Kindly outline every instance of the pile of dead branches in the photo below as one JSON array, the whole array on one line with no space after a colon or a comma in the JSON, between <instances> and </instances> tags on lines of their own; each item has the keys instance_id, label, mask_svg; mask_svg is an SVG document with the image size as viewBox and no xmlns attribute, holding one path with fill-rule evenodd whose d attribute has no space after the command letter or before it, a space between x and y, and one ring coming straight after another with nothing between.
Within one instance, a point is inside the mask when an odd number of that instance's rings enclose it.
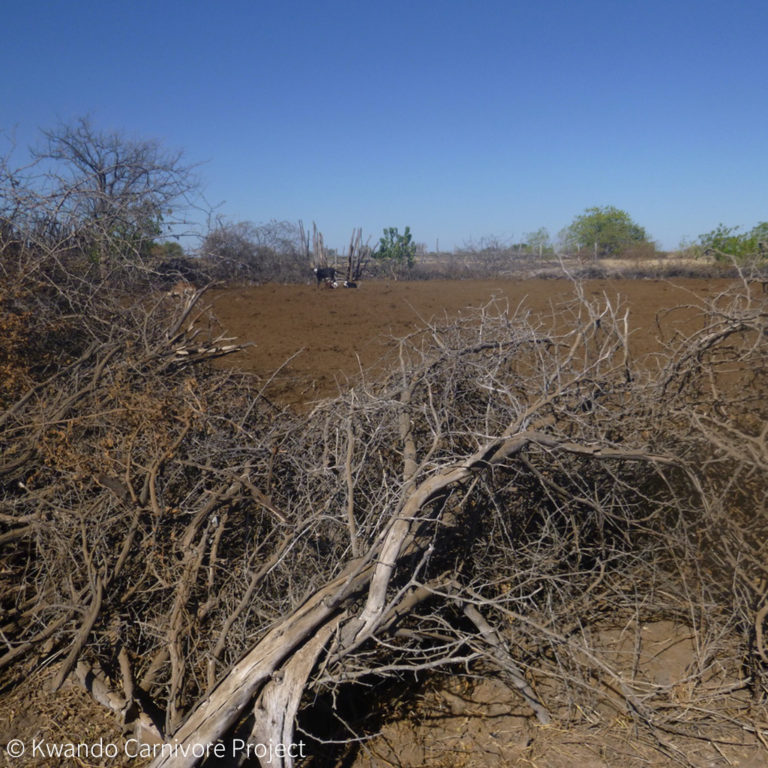
<instances>
[{"instance_id":1,"label":"pile of dead branches","mask_svg":"<svg viewBox=\"0 0 768 768\"><path fill-rule=\"evenodd\" d=\"M319 753L322 734L312 732L312 709L319 700L341 700L349 690L459 667L496 675L520 695L521 705L542 723L576 717L599 700L630 717L666 750L665 733L707 728L719 718L716 702L729 698L728 719L759 732L767 656L764 634L768 589L764 553L767 487L766 305L746 283L702 309L700 330L688 338L672 338L655 363L631 359L625 309L607 295L590 302L579 295L554 318L537 318L493 304L444 327L427 327L400 342L389 379L361 385L301 416L274 407L245 379L211 370L206 361L232 347L205 326L196 295L175 304L167 298L119 305L97 336L86 334L66 362L10 398L0 415L0 673L8 684L42 665L57 664L56 685L72 673L144 741L186 746L242 738L255 744L311 742ZM595 647L595 632L627 622L662 618L687 626L697 636L697 668L691 670L688 697L618 671ZM334 750L353 749L365 726L338 722ZM158 755L155 766L194 766L198 753L178 749ZM370 709L386 709L388 701L371 696ZM288 753L272 763L292 764Z\"/></svg>"}]
</instances>

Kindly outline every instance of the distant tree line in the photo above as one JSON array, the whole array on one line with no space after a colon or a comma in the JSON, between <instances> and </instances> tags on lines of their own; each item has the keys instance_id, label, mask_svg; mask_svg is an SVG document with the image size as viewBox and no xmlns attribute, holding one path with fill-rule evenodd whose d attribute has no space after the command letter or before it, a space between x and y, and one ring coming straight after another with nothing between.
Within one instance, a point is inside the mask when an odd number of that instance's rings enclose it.
<instances>
[{"instance_id":1,"label":"distant tree line","mask_svg":"<svg viewBox=\"0 0 768 768\"><path fill-rule=\"evenodd\" d=\"M240 222L230 223L219 221L204 238L200 252L201 261L213 279L230 282L259 282L268 280L290 282L306 279L308 265L302 245L299 225L285 221L273 220L259 226L251 222Z\"/></svg>"},{"instance_id":2,"label":"distant tree line","mask_svg":"<svg viewBox=\"0 0 768 768\"><path fill-rule=\"evenodd\" d=\"M263 223L212 218L207 231L186 249L181 245L203 207L194 167L185 162L182 153L166 151L158 142L131 138L121 133L98 130L85 118L41 132L41 141L30 150L30 161L15 169L11 166L10 155L0 158L0 233L5 256L12 251L45 254L45 274L51 286L76 279L97 285L107 281L128 290L167 288L180 278L198 287L211 282L308 282L317 265L332 265L345 279L382 278L479 277L501 275L539 260L553 260L562 255L592 262L607 258L641 259L657 255L657 247L646 231L627 211L610 205L585 208L554 240L543 226L512 242L489 236L446 253L417 242L409 226L384 228L378 242L363 238L362 231L354 228L347 251L328 248L315 225L311 239L300 221L271 220ZM768 252L768 222L761 222L748 231L722 224L698 237L686 252L710 261L743 262L753 257L763 262Z\"/></svg>"},{"instance_id":3,"label":"distant tree line","mask_svg":"<svg viewBox=\"0 0 768 768\"><path fill-rule=\"evenodd\" d=\"M760 222L748 232L738 232L741 228L737 226L729 227L721 223L712 231L700 235L695 248L699 255L706 256L712 256L719 261L743 261L754 255L763 261L768 255L768 222Z\"/></svg>"}]
</instances>

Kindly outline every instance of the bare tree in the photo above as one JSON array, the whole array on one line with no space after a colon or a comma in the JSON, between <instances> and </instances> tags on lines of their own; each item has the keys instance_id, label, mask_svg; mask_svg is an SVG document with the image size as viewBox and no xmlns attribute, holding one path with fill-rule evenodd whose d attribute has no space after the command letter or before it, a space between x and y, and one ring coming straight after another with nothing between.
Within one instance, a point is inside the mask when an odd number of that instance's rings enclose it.
<instances>
[{"instance_id":1,"label":"bare tree","mask_svg":"<svg viewBox=\"0 0 768 768\"><path fill-rule=\"evenodd\" d=\"M260 226L249 222L228 223L220 222L204 239L201 251L204 259L209 265L210 272L217 278L230 281L277 282L296 282L306 280L307 264L303 251L299 227L289 222L271 221Z\"/></svg>"},{"instance_id":2,"label":"bare tree","mask_svg":"<svg viewBox=\"0 0 768 768\"><path fill-rule=\"evenodd\" d=\"M28 275L35 273L38 280L47 283L46 293L57 302L66 303L118 287L126 291L145 290L158 281L154 270L171 249L158 247L155 238L180 237L190 232L186 217L197 204L197 183L191 167L183 163L181 154L168 153L156 142L131 139L122 134L100 132L85 118L43 133L42 144L33 150L30 164L11 170L7 158L0 174L0 232L2 236L3 270ZM95 316L94 312L84 312L82 316Z\"/></svg>"},{"instance_id":3,"label":"bare tree","mask_svg":"<svg viewBox=\"0 0 768 768\"><path fill-rule=\"evenodd\" d=\"M75 237L78 245L106 271L115 259L146 257L152 240L185 220L178 215L187 211L197 186L190 167L183 164L182 153L168 153L156 141L134 140L116 132L109 133L96 130L88 119L82 117L72 125L63 124L54 129L43 131L43 142L33 153L42 176L38 187L46 202L47 213L60 236Z\"/></svg>"},{"instance_id":4,"label":"bare tree","mask_svg":"<svg viewBox=\"0 0 768 768\"><path fill-rule=\"evenodd\" d=\"M352 233L348 250L346 278L347 282L356 282L361 279L369 262L373 255L373 251L367 243L363 245L362 238L362 228L355 228Z\"/></svg>"}]
</instances>

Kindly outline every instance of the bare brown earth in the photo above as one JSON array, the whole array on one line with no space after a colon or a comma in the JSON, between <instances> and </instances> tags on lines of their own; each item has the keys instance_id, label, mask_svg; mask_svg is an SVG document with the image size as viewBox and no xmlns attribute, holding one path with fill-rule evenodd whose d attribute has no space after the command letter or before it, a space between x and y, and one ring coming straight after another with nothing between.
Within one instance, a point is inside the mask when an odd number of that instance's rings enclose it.
<instances>
[{"instance_id":1,"label":"bare brown earth","mask_svg":"<svg viewBox=\"0 0 768 768\"><path fill-rule=\"evenodd\" d=\"M535 314L550 315L574 295L574 285L566 279L495 280L401 282L377 281L362 283L358 289L319 289L314 286L266 285L213 291L208 298L222 327L239 341L253 343L248 349L219 361L220 367L237 368L256 375L265 387L265 394L278 402L296 405L335 395L366 370L373 377L387 366L396 340L429 323L439 323L469 309L494 303L514 309L522 306ZM715 296L729 285L731 280L681 278L668 281L603 279L583 282L585 296L625 302L628 309L632 353L637 357L645 357L659 351L657 322L661 319L666 339L678 331L690 331L694 311L679 311L669 315L664 311L682 305L700 304L701 300Z\"/></svg>"},{"instance_id":2,"label":"bare brown earth","mask_svg":"<svg viewBox=\"0 0 768 768\"><path fill-rule=\"evenodd\" d=\"M387 765L402 768L484 768L488 766L518 768L674 768L686 765L690 768L764 768L768 763L768 750L738 729L717 729L701 738L665 737L665 750L651 739L641 737L627 713L605 704L594 710L584 710L578 722L568 722L567 716L552 725L542 726L524 712L519 697L493 678L478 681L459 675L421 694L416 709L388 722L356 759L353 768L382 768ZM670 685L676 698L684 697L695 656L695 635L686 628L666 620L601 632L596 638L596 646L614 666L629 678L634 674L658 685Z\"/></svg>"}]
</instances>

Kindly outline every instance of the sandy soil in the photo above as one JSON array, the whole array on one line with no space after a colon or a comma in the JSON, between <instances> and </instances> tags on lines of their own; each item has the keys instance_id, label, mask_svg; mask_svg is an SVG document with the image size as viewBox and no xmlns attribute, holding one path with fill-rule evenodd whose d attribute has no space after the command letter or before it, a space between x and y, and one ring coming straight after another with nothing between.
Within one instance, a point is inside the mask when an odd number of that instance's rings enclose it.
<instances>
[{"instance_id":1,"label":"sandy soil","mask_svg":"<svg viewBox=\"0 0 768 768\"><path fill-rule=\"evenodd\" d=\"M212 291L208 298L223 329L240 341L254 345L217 363L222 367L242 369L265 383L274 374L265 393L281 403L298 404L337 394L364 370L374 376L386 364L395 340L430 322L439 323L470 307L482 307L493 301L505 303L512 309L522 306L534 313L550 314L573 296L573 286L568 280L486 280L403 282L377 281L362 283L358 289L321 290L313 286L269 285ZM659 350L657 321L661 311L680 305L695 304L724 290L730 283L729 279L680 279L668 280L591 280L583 283L586 297L607 296L612 302L621 297L629 309L632 353L643 357ZM689 330L692 312L679 312L663 318L667 338L677 330Z\"/></svg>"}]
</instances>

